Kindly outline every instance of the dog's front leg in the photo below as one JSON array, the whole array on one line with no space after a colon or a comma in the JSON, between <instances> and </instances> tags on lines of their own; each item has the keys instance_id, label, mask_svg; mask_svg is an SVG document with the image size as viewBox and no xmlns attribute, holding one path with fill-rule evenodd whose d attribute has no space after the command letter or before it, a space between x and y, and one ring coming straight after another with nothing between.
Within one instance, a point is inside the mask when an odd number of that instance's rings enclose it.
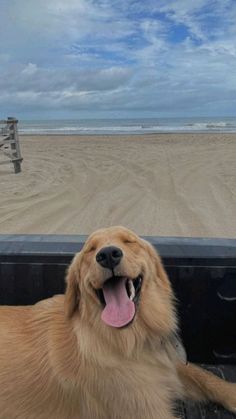
<instances>
[{"instance_id":1,"label":"dog's front leg","mask_svg":"<svg viewBox=\"0 0 236 419\"><path fill-rule=\"evenodd\" d=\"M184 396L193 400L198 401L211 401L223 405L227 409L236 414L236 384L228 382L216 376L212 373L205 370L193 364L189 363L185 364L180 361L177 365L177 372L180 380L183 385L184 391Z\"/></svg>"}]
</instances>

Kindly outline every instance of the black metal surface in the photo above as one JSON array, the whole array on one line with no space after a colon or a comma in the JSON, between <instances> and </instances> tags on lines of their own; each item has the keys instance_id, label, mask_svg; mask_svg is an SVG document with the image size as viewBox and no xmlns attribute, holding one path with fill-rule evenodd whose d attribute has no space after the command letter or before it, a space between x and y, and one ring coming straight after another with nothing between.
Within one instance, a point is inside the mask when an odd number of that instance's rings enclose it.
<instances>
[{"instance_id":1,"label":"black metal surface","mask_svg":"<svg viewBox=\"0 0 236 419\"><path fill-rule=\"evenodd\" d=\"M184 268L176 266L166 268L173 285L178 302L178 311L180 319L180 327L189 359L195 362L219 363L230 364L236 362L236 329L234 326L236 315L236 267L231 267L218 268L209 266Z\"/></svg>"},{"instance_id":2,"label":"black metal surface","mask_svg":"<svg viewBox=\"0 0 236 419\"><path fill-rule=\"evenodd\" d=\"M209 258L213 264L219 264L222 258L224 262L230 263L236 260L236 239L191 238L163 237L147 237L143 237L151 242L158 250L162 257L170 259L177 258L182 261L188 260L188 264L191 259L201 261ZM85 235L0 235L0 255L15 254L33 256L33 255L58 256L61 254L69 256L80 250L87 236Z\"/></svg>"}]
</instances>

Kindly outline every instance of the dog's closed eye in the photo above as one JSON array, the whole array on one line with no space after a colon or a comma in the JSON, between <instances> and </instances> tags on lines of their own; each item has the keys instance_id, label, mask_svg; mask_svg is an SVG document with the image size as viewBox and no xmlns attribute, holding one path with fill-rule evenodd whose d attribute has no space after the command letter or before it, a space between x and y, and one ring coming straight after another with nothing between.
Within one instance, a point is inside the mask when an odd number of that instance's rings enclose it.
<instances>
[{"instance_id":1,"label":"dog's closed eye","mask_svg":"<svg viewBox=\"0 0 236 419\"><path fill-rule=\"evenodd\" d=\"M84 252L86 253L90 253L96 251L96 246L94 245L90 245L92 246L88 246L85 250Z\"/></svg>"},{"instance_id":2,"label":"dog's closed eye","mask_svg":"<svg viewBox=\"0 0 236 419\"><path fill-rule=\"evenodd\" d=\"M125 239L123 242L126 244L134 244L137 242L135 240L131 239Z\"/></svg>"}]
</instances>

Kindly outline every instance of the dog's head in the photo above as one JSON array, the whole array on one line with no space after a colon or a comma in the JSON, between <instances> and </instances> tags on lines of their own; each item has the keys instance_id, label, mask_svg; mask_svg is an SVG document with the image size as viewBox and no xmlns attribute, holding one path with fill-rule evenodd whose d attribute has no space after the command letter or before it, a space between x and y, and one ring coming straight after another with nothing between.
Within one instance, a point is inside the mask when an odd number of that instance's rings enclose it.
<instances>
[{"instance_id":1,"label":"dog's head","mask_svg":"<svg viewBox=\"0 0 236 419\"><path fill-rule=\"evenodd\" d=\"M163 268L161 261L154 248L146 241L140 238L128 229L121 227L110 227L110 228L98 230L88 238L81 252L75 256L69 268L67 276L67 287L65 299L65 309L67 318L73 317L75 313L91 327L99 328L102 334L106 330L122 334L125 329L133 332L137 335L145 337L148 333L165 336L176 329L176 318L173 306L173 293L167 276Z\"/></svg>"}]
</instances>

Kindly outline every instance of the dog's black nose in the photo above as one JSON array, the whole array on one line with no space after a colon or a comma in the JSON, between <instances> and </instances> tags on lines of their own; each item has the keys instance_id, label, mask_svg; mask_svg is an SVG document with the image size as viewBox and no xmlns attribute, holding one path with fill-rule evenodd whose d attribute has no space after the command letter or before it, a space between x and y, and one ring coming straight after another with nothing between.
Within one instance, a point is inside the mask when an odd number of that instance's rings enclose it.
<instances>
[{"instance_id":1,"label":"dog's black nose","mask_svg":"<svg viewBox=\"0 0 236 419\"><path fill-rule=\"evenodd\" d=\"M102 267L112 269L119 264L123 256L122 250L117 247L113 246L103 247L96 255L96 260Z\"/></svg>"}]
</instances>

